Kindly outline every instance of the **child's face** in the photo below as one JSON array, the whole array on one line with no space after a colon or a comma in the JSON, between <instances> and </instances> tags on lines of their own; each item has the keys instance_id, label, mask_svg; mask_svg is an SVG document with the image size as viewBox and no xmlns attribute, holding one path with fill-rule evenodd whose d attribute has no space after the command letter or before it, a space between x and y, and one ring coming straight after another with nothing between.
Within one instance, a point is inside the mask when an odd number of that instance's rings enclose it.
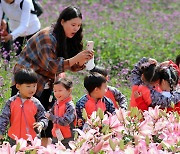
<instances>
[{"instance_id":1,"label":"child's face","mask_svg":"<svg viewBox=\"0 0 180 154\"><path fill-rule=\"evenodd\" d=\"M102 83L101 87L97 88L99 87L95 88L95 91L97 98L101 98L104 97L105 94L107 90L107 83Z\"/></svg>"},{"instance_id":2,"label":"child's face","mask_svg":"<svg viewBox=\"0 0 180 154\"><path fill-rule=\"evenodd\" d=\"M16 88L18 89L21 96L21 97L26 99L30 98L36 93L37 87L37 83L28 84L24 83L26 84L16 84Z\"/></svg>"},{"instance_id":3,"label":"child's face","mask_svg":"<svg viewBox=\"0 0 180 154\"><path fill-rule=\"evenodd\" d=\"M62 101L68 97L70 96L71 92L70 88L68 91L62 84L56 84L55 86L54 84L53 92L54 90L54 95L58 101Z\"/></svg>"}]
</instances>

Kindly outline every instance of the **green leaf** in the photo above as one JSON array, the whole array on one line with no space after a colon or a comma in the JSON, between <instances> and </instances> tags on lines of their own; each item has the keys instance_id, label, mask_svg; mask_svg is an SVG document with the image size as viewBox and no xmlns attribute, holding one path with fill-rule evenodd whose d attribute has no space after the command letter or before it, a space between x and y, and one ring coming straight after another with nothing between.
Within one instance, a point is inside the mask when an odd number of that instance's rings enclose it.
<instances>
[{"instance_id":1,"label":"green leaf","mask_svg":"<svg viewBox=\"0 0 180 154\"><path fill-rule=\"evenodd\" d=\"M30 154L37 154L37 150L36 149L32 149L34 150L30 151Z\"/></svg>"},{"instance_id":2,"label":"green leaf","mask_svg":"<svg viewBox=\"0 0 180 154\"><path fill-rule=\"evenodd\" d=\"M109 130L109 126L108 125L104 125L101 131L102 133L107 134L105 133Z\"/></svg>"},{"instance_id":3,"label":"green leaf","mask_svg":"<svg viewBox=\"0 0 180 154\"><path fill-rule=\"evenodd\" d=\"M124 140L120 140L119 146L121 150L124 150Z\"/></svg>"},{"instance_id":4,"label":"green leaf","mask_svg":"<svg viewBox=\"0 0 180 154\"><path fill-rule=\"evenodd\" d=\"M146 141L146 145L149 146L150 142L150 140L148 136L146 136L145 141Z\"/></svg>"},{"instance_id":5,"label":"green leaf","mask_svg":"<svg viewBox=\"0 0 180 154\"><path fill-rule=\"evenodd\" d=\"M110 139L109 138L109 143L112 150L114 151L116 147L116 144Z\"/></svg>"},{"instance_id":6,"label":"green leaf","mask_svg":"<svg viewBox=\"0 0 180 154\"><path fill-rule=\"evenodd\" d=\"M98 111L96 111L100 114L97 116L99 116L102 121L104 117L104 114L102 110L103 109L98 108Z\"/></svg>"},{"instance_id":7,"label":"green leaf","mask_svg":"<svg viewBox=\"0 0 180 154\"><path fill-rule=\"evenodd\" d=\"M139 111L138 117L137 115L139 121L140 120L143 118L143 117L141 113Z\"/></svg>"},{"instance_id":8,"label":"green leaf","mask_svg":"<svg viewBox=\"0 0 180 154\"><path fill-rule=\"evenodd\" d=\"M87 119L87 113L85 109L86 108L83 108L82 116L86 121Z\"/></svg>"},{"instance_id":9,"label":"green leaf","mask_svg":"<svg viewBox=\"0 0 180 154\"><path fill-rule=\"evenodd\" d=\"M78 133L79 132L75 131L74 136L74 140L77 140L78 138Z\"/></svg>"},{"instance_id":10,"label":"green leaf","mask_svg":"<svg viewBox=\"0 0 180 154\"><path fill-rule=\"evenodd\" d=\"M16 152L18 152L20 148L20 144L19 141L16 147Z\"/></svg>"},{"instance_id":11,"label":"green leaf","mask_svg":"<svg viewBox=\"0 0 180 154\"><path fill-rule=\"evenodd\" d=\"M135 108L133 106L131 109L130 116L133 117L135 116Z\"/></svg>"},{"instance_id":12,"label":"green leaf","mask_svg":"<svg viewBox=\"0 0 180 154\"><path fill-rule=\"evenodd\" d=\"M174 108L175 106L175 105L172 101L171 103L171 107Z\"/></svg>"}]
</instances>

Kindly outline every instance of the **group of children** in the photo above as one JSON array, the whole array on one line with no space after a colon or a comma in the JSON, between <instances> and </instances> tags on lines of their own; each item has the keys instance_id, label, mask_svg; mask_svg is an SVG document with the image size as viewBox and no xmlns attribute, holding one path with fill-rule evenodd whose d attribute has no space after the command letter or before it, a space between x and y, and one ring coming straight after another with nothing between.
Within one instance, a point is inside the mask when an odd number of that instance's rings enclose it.
<instances>
[{"instance_id":1,"label":"group of children","mask_svg":"<svg viewBox=\"0 0 180 154\"><path fill-rule=\"evenodd\" d=\"M89 118L93 112L98 110L98 108L102 109L105 113L112 113L120 107L127 110L128 106L128 103L125 97L119 90L114 87L107 86L108 76L107 71L103 68L97 66L90 71L88 75L84 77L84 86L87 91L87 93L78 100L75 104L72 100L72 90L73 84L71 80L65 77L59 77L54 81L53 88L54 96L56 100L52 108L47 113L45 110L40 101L32 96L36 93L38 79L36 73L31 69L26 69L24 68L16 73L14 77L16 83L16 87L19 91L16 95L12 97L7 101L0 117L0 139L6 133L6 129L9 123L8 134L9 140L11 145L16 144L15 137L27 139L29 137L25 134L30 134L33 138L43 130L41 129L46 129L49 120L53 122L52 134L53 136L52 141L53 145L59 141L67 148L70 148L68 142L74 139L73 129L76 127L82 129L85 122L82 115L83 109L85 109ZM158 65L156 60L149 58L142 58L134 67L131 74L132 90L132 94L130 102L130 107L137 107L142 110L148 110L149 105L153 107L159 104L161 108L169 107L169 110L176 110L180 113L179 107L180 101L180 92L176 89L178 86L178 81L180 74L179 68L180 64L180 54L176 60L176 64L171 61L164 62ZM174 103L176 108L170 108L172 102Z\"/></svg>"}]
</instances>

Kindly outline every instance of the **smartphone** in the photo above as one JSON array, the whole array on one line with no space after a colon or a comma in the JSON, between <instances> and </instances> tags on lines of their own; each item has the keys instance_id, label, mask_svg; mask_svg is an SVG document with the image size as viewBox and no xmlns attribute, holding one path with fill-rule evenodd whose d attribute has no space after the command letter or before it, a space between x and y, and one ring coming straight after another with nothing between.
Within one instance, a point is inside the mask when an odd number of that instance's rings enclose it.
<instances>
[{"instance_id":1,"label":"smartphone","mask_svg":"<svg viewBox=\"0 0 180 154\"><path fill-rule=\"evenodd\" d=\"M87 43L86 50L91 51L92 51L94 46L94 42L92 41L87 41Z\"/></svg>"}]
</instances>

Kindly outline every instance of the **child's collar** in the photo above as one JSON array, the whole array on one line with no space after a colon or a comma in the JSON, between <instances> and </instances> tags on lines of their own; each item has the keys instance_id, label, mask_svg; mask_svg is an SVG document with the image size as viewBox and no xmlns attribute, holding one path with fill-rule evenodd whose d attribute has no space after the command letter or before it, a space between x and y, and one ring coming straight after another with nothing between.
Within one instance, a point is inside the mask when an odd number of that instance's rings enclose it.
<instances>
[{"instance_id":1,"label":"child's collar","mask_svg":"<svg viewBox=\"0 0 180 154\"><path fill-rule=\"evenodd\" d=\"M61 101L58 101L57 99L57 104L63 104L71 101L72 99L72 97L70 96L65 99Z\"/></svg>"},{"instance_id":2,"label":"child's collar","mask_svg":"<svg viewBox=\"0 0 180 154\"><path fill-rule=\"evenodd\" d=\"M102 98L100 98L96 99L92 97L91 97L88 93L87 98L92 101L97 102L100 100L102 100Z\"/></svg>"}]
</instances>

